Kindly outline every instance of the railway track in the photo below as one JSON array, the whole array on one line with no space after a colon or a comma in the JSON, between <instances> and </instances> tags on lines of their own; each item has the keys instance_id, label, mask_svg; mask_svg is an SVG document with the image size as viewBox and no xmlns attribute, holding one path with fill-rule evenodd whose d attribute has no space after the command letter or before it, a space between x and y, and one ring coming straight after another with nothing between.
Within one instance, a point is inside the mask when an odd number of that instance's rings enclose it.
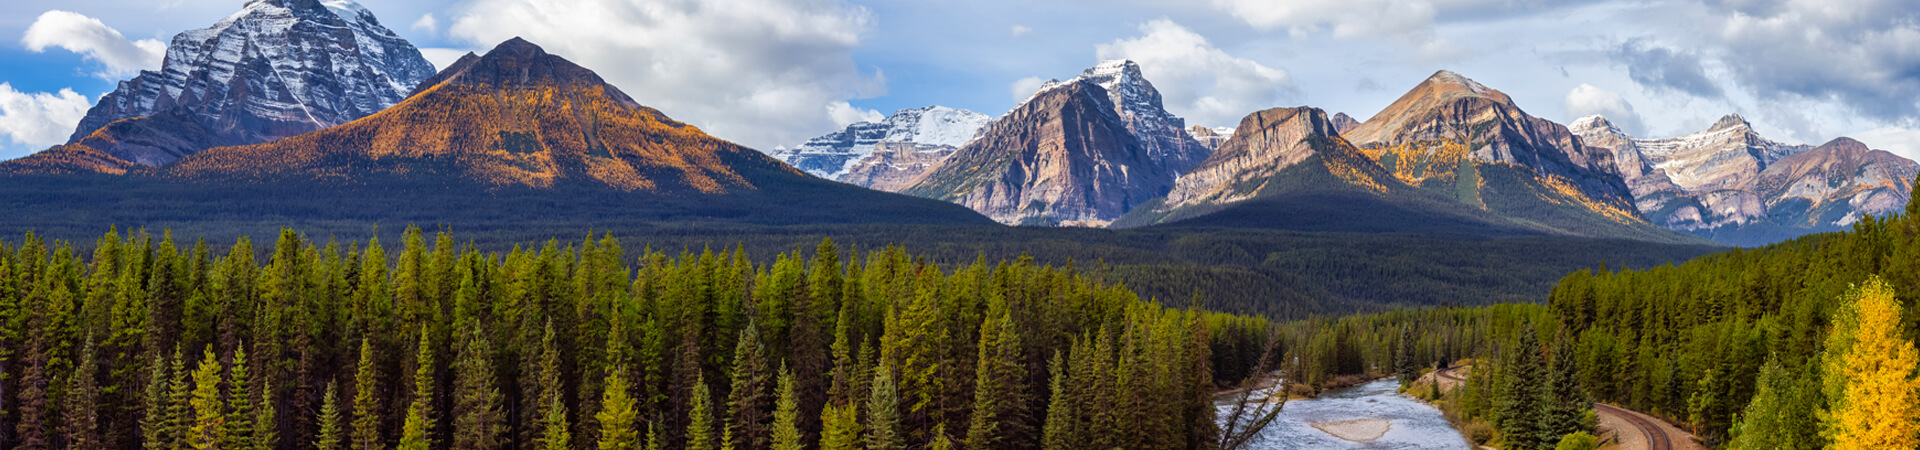
<instances>
[{"instance_id":1,"label":"railway track","mask_svg":"<svg viewBox=\"0 0 1920 450\"><path fill-rule=\"evenodd\" d=\"M1650 450L1672 450L1673 446L1667 433L1656 424L1644 417L1631 411L1609 405L1596 403L1594 406L1596 410L1612 414L1620 417L1637 428L1646 439Z\"/></svg>"}]
</instances>

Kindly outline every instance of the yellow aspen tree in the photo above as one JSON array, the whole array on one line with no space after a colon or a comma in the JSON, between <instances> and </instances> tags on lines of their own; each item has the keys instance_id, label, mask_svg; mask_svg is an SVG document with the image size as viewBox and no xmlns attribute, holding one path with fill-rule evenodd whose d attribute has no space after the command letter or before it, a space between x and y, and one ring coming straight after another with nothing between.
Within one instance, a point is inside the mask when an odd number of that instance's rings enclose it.
<instances>
[{"instance_id":1,"label":"yellow aspen tree","mask_svg":"<svg viewBox=\"0 0 1920 450\"><path fill-rule=\"evenodd\" d=\"M1901 307L1891 287L1876 276L1850 291L1837 318L1835 330L1829 337L1823 368L1829 389L1831 408L1826 425L1835 450L1908 449L1920 447L1920 384L1913 375L1920 356L1912 342L1901 337Z\"/></svg>"}]
</instances>

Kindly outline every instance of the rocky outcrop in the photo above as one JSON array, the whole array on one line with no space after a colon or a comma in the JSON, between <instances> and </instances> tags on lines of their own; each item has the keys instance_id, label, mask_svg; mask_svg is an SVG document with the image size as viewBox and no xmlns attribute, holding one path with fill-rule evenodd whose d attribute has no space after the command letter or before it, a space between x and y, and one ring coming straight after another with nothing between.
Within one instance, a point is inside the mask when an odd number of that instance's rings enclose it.
<instances>
[{"instance_id":1,"label":"rocky outcrop","mask_svg":"<svg viewBox=\"0 0 1920 450\"><path fill-rule=\"evenodd\" d=\"M1334 130L1338 133L1343 135L1349 131L1361 125L1361 122L1344 113L1337 113L1329 120L1332 122Z\"/></svg>"},{"instance_id":2,"label":"rocky outcrop","mask_svg":"<svg viewBox=\"0 0 1920 450\"><path fill-rule=\"evenodd\" d=\"M944 145L932 145L909 142L881 141L874 144L872 153L856 162L838 181L886 192L898 192L908 188L922 176L936 167L956 151L956 147Z\"/></svg>"},{"instance_id":3,"label":"rocky outcrop","mask_svg":"<svg viewBox=\"0 0 1920 450\"><path fill-rule=\"evenodd\" d=\"M1392 153L1405 157L1409 152L1430 154L1443 151L1448 143L1464 147L1467 156L1476 161L1525 168L1550 184L1570 186L1600 209L1631 210L1633 196L1617 172L1611 151L1586 147L1566 127L1525 113L1505 94L1450 71L1439 71L1372 118L1343 134L1354 145L1382 154Z\"/></svg>"},{"instance_id":4,"label":"rocky outcrop","mask_svg":"<svg viewBox=\"0 0 1920 450\"><path fill-rule=\"evenodd\" d=\"M1323 156L1318 161L1331 173L1353 186L1374 190L1385 190L1375 177L1391 178L1339 136L1334 122L1320 109L1308 107L1270 109L1254 113L1243 119L1232 138L1209 158L1191 172L1180 177L1158 209L1166 211L1202 204L1225 204L1249 199L1261 194L1277 181L1273 177L1283 170L1301 163L1316 155Z\"/></svg>"},{"instance_id":5,"label":"rocky outcrop","mask_svg":"<svg viewBox=\"0 0 1920 450\"><path fill-rule=\"evenodd\" d=\"M1849 226L1866 216L1883 216L1902 211L1910 199L1916 173L1920 173L1920 164L1885 151L1871 150L1859 141L1842 137L1810 150L1780 158L1760 174L1756 185L1766 203L1771 220L1781 225L1820 229Z\"/></svg>"},{"instance_id":6,"label":"rocky outcrop","mask_svg":"<svg viewBox=\"0 0 1920 450\"><path fill-rule=\"evenodd\" d=\"M1188 129L1189 134L1198 142L1205 147L1211 152L1217 152L1221 145L1225 143L1231 136L1232 132L1222 133L1204 126L1196 125Z\"/></svg>"},{"instance_id":7,"label":"rocky outcrop","mask_svg":"<svg viewBox=\"0 0 1920 450\"><path fill-rule=\"evenodd\" d=\"M1183 173L1197 165L1211 154L1211 149L1198 142L1185 131L1185 120L1165 110L1160 92L1143 76L1138 64L1129 60L1108 60L1085 70L1082 74L1066 82L1050 81L1041 91L1066 83L1085 81L1097 84L1106 91L1116 113L1126 125L1128 131L1137 138L1150 159L1177 173Z\"/></svg>"},{"instance_id":8,"label":"rocky outcrop","mask_svg":"<svg viewBox=\"0 0 1920 450\"><path fill-rule=\"evenodd\" d=\"M68 143L86 145L126 161L152 167L216 145L240 145L266 142L343 124L390 107L405 98L416 85L436 72L414 46L381 25L371 12L348 0L251 0L240 10L208 28L179 33L170 43L162 70L143 72L100 99L81 122ZM156 124L134 124L101 131L110 124L168 115Z\"/></svg>"},{"instance_id":9,"label":"rocky outcrop","mask_svg":"<svg viewBox=\"0 0 1920 450\"><path fill-rule=\"evenodd\" d=\"M959 203L1002 223L1047 226L1102 226L1144 202L1164 194L1173 186L1174 169L1146 149L1128 129L1128 122L1118 114L1108 92L1095 82L1078 79L1049 86L1015 109L990 123L978 137L953 153L946 161L903 192L907 194Z\"/></svg>"},{"instance_id":10,"label":"rocky outcrop","mask_svg":"<svg viewBox=\"0 0 1920 450\"><path fill-rule=\"evenodd\" d=\"M800 146L773 150L769 154L815 176L866 186L853 178L866 179L873 174L853 175L856 167L875 167L886 163L870 159L882 142L907 143L933 147L957 148L973 138L991 118L975 112L939 106L900 110L880 121L855 123L840 131L815 138ZM897 158L904 155L896 154L886 157Z\"/></svg>"}]
</instances>

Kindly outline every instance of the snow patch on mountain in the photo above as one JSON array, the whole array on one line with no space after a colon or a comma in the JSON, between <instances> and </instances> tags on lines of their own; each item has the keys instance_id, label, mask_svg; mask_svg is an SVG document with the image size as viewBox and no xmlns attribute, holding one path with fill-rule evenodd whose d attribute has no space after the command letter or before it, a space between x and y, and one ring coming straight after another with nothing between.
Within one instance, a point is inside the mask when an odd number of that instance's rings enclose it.
<instances>
[{"instance_id":1,"label":"snow patch on mountain","mask_svg":"<svg viewBox=\"0 0 1920 450\"><path fill-rule=\"evenodd\" d=\"M838 180L874 153L876 145L882 142L911 143L929 147L958 147L967 143L992 119L988 116L970 111L940 106L929 106L920 108L900 110L880 121L855 123L840 131L812 139L798 147L772 150L769 154L807 172L820 177Z\"/></svg>"}]
</instances>

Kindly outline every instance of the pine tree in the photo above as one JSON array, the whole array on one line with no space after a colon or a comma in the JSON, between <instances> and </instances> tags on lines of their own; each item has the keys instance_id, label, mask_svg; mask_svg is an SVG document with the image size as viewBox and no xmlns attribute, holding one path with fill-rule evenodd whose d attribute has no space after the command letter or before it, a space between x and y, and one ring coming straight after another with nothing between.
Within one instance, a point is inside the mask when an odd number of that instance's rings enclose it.
<instances>
[{"instance_id":1,"label":"pine tree","mask_svg":"<svg viewBox=\"0 0 1920 450\"><path fill-rule=\"evenodd\" d=\"M150 366L143 407L142 431L141 440L144 450L163 450L171 448L172 436L170 429L172 424L171 411L169 407L168 394L170 390L169 381L168 361L163 357L156 357Z\"/></svg>"},{"instance_id":2,"label":"pine tree","mask_svg":"<svg viewBox=\"0 0 1920 450\"><path fill-rule=\"evenodd\" d=\"M713 415L710 394L703 377L696 377L692 392L688 430L686 431L687 441L686 450L713 450L718 448L719 441L715 439L714 432Z\"/></svg>"},{"instance_id":3,"label":"pine tree","mask_svg":"<svg viewBox=\"0 0 1920 450\"><path fill-rule=\"evenodd\" d=\"M757 326L750 322L741 333L737 342L732 373L733 377L728 398L728 420L727 435L731 437L746 450L760 450L766 448L768 436L766 428L766 392L769 386L768 363Z\"/></svg>"},{"instance_id":4,"label":"pine tree","mask_svg":"<svg viewBox=\"0 0 1920 450\"><path fill-rule=\"evenodd\" d=\"M999 318L982 322L978 350L975 389L971 421L966 438L967 447L972 450L1000 448L999 442L1007 437L1009 431L1027 432L1031 429L1020 428L1011 430L1002 428L1003 423L1019 424L1023 422L1018 409L1026 403L1021 381L1026 377L1026 371L1021 362L1024 358L1020 337L1010 315L1003 314Z\"/></svg>"},{"instance_id":5,"label":"pine tree","mask_svg":"<svg viewBox=\"0 0 1920 450\"><path fill-rule=\"evenodd\" d=\"M255 410L255 416L253 420L252 445L253 450L273 450L278 448L279 439L277 424L277 412L275 404L275 387L271 379L260 380L260 389L259 405Z\"/></svg>"},{"instance_id":6,"label":"pine tree","mask_svg":"<svg viewBox=\"0 0 1920 450\"><path fill-rule=\"evenodd\" d=\"M859 420L858 403L848 403L844 405L829 404L824 408L822 415L823 428L820 446L822 450L855 450L859 448L859 439L863 430Z\"/></svg>"},{"instance_id":7,"label":"pine tree","mask_svg":"<svg viewBox=\"0 0 1920 450\"><path fill-rule=\"evenodd\" d=\"M341 416L339 412L336 383L329 382L322 401L322 407L318 420L320 429L313 447L317 450L339 450L344 437L340 427Z\"/></svg>"},{"instance_id":8,"label":"pine tree","mask_svg":"<svg viewBox=\"0 0 1920 450\"><path fill-rule=\"evenodd\" d=\"M232 410L226 421L225 440L222 445L222 449L248 449L253 447L254 415L253 406L254 402L249 393L252 387L246 363L246 353L244 347L235 347L229 370L227 403Z\"/></svg>"},{"instance_id":9,"label":"pine tree","mask_svg":"<svg viewBox=\"0 0 1920 450\"><path fill-rule=\"evenodd\" d=\"M356 374L356 381L352 427L352 450L383 450L379 426L381 419L379 397L376 393L379 375L371 345L371 340L365 339L361 340L360 358Z\"/></svg>"},{"instance_id":10,"label":"pine tree","mask_svg":"<svg viewBox=\"0 0 1920 450\"><path fill-rule=\"evenodd\" d=\"M882 368L876 368L868 406L868 422L866 427L869 434L866 439L867 450L905 450L906 446L900 428L899 400L894 382L889 370Z\"/></svg>"},{"instance_id":11,"label":"pine tree","mask_svg":"<svg viewBox=\"0 0 1920 450\"><path fill-rule=\"evenodd\" d=\"M1042 448L1046 450L1071 450L1077 441L1074 435L1074 425L1078 421L1074 415L1072 398L1068 395L1067 374L1060 351L1055 351L1049 363L1049 370L1051 374L1050 389L1051 395L1044 427Z\"/></svg>"},{"instance_id":12,"label":"pine tree","mask_svg":"<svg viewBox=\"0 0 1920 450\"><path fill-rule=\"evenodd\" d=\"M432 445L431 427L434 422L431 411L434 406L433 393L435 382L433 375L434 359L429 331L423 327L419 338L413 401L409 407L403 426L403 432L398 450L428 450Z\"/></svg>"},{"instance_id":13,"label":"pine tree","mask_svg":"<svg viewBox=\"0 0 1920 450\"><path fill-rule=\"evenodd\" d=\"M198 450L217 449L224 440L223 433L225 425L224 405L221 394L222 369L210 346L204 352L204 356L192 376L194 387L192 394L191 407L193 411L193 423L187 431L191 448Z\"/></svg>"},{"instance_id":14,"label":"pine tree","mask_svg":"<svg viewBox=\"0 0 1920 450\"><path fill-rule=\"evenodd\" d=\"M18 448L22 450L44 450L52 447L52 443L47 428L49 409L48 377L47 373L48 359L43 332L35 332L34 344L30 346L27 358L29 362L21 381L21 391L18 399L19 419L16 432L19 443Z\"/></svg>"},{"instance_id":15,"label":"pine tree","mask_svg":"<svg viewBox=\"0 0 1920 450\"><path fill-rule=\"evenodd\" d=\"M190 428L195 425L195 413L191 404L193 388L183 353L176 345L173 361L171 377L168 384L170 389L168 403L170 422L168 433L173 443L171 448L180 449L192 448L194 435Z\"/></svg>"},{"instance_id":16,"label":"pine tree","mask_svg":"<svg viewBox=\"0 0 1920 450\"><path fill-rule=\"evenodd\" d=\"M1414 361L1413 350L1414 342L1412 326L1401 326L1397 343L1394 348L1394 369L1402 388L1410 386L1418 376L1419 365Z\"/></svg>"},{"instance_id":17,"label":"pine tree","mask_svg":"<svg viewBox=\"0 0 1920 450\"><path fill-rule=\"evenodd\" d=\"M490 359L493 352L491 345L477 326L467 326L463 343L457 351L452 448L456 450L495 450L503 447L500 437L504 426L504 418L501 411L502 395L494 382L493 368Z\"/></svg>"},{"instance_id":18,"label":"pine tree","mask_svg":"<svg viewBox=\"0 0 1920 450\"><path fill-rule=\"evenodd\" d=\"M1590 431L1583 422L1584 415L1591 410L1591 401L1586 397L1584 388L1579 384L1578 369L1571 340L1563 336L1557 339L1544 383L1539 383L1541 404L1539 442L1544 446L1558 442L1563 436L1577 432Z\"/></svg>"},{"instance_id":19,"label":"pine tree","mask_svg":"<svg viewBox=\"0 0 1920 450\"><path fill-rule=\"evenodd\" d=\"M606 381L602 398L601 410L595 416L600 425L600 433L598 443L599 450L639 450L639 437L637 427L637 403L630 393L630 387L626 376L627 368L623 364L613 368Z\"/></svg>"},{"instance_id":20,"label":"pine tree","mask_svg":"<svg viewBox=\"0 0 1920 450\"><path fill-rule=\"evenodd\" d=\"M544 434L541 439L541 450L570 450L572 438L568 421L566 408L557 396L544 408L543 421Z\"/></svg>"},{"instance_id":21,"label":"pine tree","mask_svg":"<svg viewBox=\"0 0 1920 450\"><path fill-rule=\"evenodd\" d=\"M772 445L773 450L800 450L804 448L798 422L799 412L794 376L783 367L779 377L779 394L776 410L774 414Z\"/></svg>"},{"instance_id":22,"label":"pine tree","mask_svg":"<svg viewBox=\"0 0 1920 450\"><path fill-rule=\"evenodd\" d=\"M1808 419L1815 415L1806 413L1817 408L1810 399L1813 389L1792 371L1786 370L1777 357L1770 359L1763 368L1756 383L1756 392L1742 414L1742 421L1735 426L1730 447L1737 449L1766 449L1821 448L1825 445L1819 434L1818 423Z\"/></svg>"},{"instance_id":23,"label":"pine tree","mask_svg":"<svg viewBox=\"0 0 1920 450\"><path fill-rule=\"evenodd\" d=\"M74 369L66 391L65 426L68 448L72 450L103 450L107 447L99 431L98 424L101 418L98 403L99 396L95 373L97 369L95 342L90 333L84 345L80 362Z\"/></svg>"},{"instance_id":24,"label":"pine tree","mask_svg":"<svg viewBox=\"0 0 1920 450\"><path fill-rule=\"evenodd\" d=\"M1826 426L1835 450L1913 448L1920 445L1920 393L1913 374L1920 359L1912 342L1902 338L1900 323L1901 306L1893 289L1876 276L1848 293L1839 313L1835 330L1829 337L1823 377L1838 388L1828 391L1832 418Z\"/></svg>"},{"instance_id":25,"label":"pine tree","mask_svg":"<svg viewBox=\"0 0 1920 450\"><path fill-rule=\"evenodd\" d=\"M1500 369L1501 385L1498 391L1495 406L1499 411L1496 426L1505 448L1522 450L1544 448L1546 441L1540 438L1542 420L1540 414L1543 402L1535 385L1542 377L1541 346L1532 327L1522 327L1518 343L1502 361L1503 365Z\"/></svg>"}]
</instances>

